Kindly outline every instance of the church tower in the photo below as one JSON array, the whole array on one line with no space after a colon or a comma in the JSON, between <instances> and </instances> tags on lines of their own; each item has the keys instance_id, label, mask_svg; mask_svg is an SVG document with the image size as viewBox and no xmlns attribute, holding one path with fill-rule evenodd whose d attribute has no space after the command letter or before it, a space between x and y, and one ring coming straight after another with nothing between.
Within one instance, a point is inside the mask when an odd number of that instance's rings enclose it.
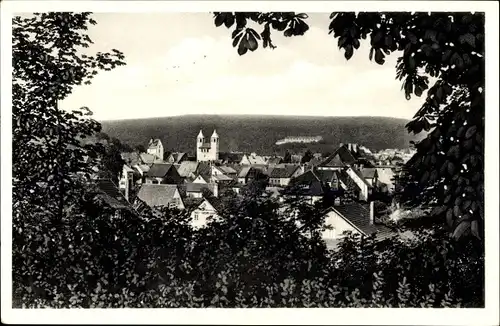
<instances>
[{"instance_id":1,"label":"church tower","mask_svg":"<svg viewBox=\"0 0 500 326\"><path fill-rule=\"evenodd\" d=\"M211 137L210 159L214 161L217 161L219 158L219 137L215 129L214 129L213 133Z\"/></svg>"},{"instance_id":2,"label":"church tower","mask_svg":"<svg viewBox=\"0 0 500 326\"><path fill-rule=\"evenodd\" d=\"M196 150L196 157L198 162L204 160L205 153L203 151L202 147L204 143L204 136L202 132L202 130L201 129L197 137Z\"/></svg>"},{"instance_id":3,"label":"church tower","mask_svg":"<svg viewBox=\"0 0 500 326\"><path fill-rule=\"evenodd\" d=\"M196 140L196 156L198 162L204 162L217 161L219 158L219 137L215 130L212 135L209 139L205 139L205 138L201 129Z\"/></svg>"}]
</instances>

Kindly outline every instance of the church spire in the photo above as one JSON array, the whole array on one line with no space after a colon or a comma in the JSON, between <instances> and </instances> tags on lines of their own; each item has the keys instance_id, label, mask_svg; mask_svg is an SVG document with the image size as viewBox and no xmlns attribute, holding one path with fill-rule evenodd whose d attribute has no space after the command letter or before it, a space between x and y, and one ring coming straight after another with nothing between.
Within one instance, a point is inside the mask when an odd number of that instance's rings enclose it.
<instances>
[{"instance_id":1,"label":"church spire","mask_svg":"<svg viewBox=\"0 0 500 326\"><path fill-rule=\"evenodd\" d=\"M204 138L204 136L201 129L200 130L200 131L197 137L198 138Z\"/></svg>"},{"instance_id":2,"label":"church spire","mask_svg":"<svg viewBox=\"0 0 500 326\"><path fill-rule=\"evenodd\" d=\"M211 137L214 138L214 137L218 138L219 137L215 129L214 129L213 133Z\"/></svg>"}]
</instances>

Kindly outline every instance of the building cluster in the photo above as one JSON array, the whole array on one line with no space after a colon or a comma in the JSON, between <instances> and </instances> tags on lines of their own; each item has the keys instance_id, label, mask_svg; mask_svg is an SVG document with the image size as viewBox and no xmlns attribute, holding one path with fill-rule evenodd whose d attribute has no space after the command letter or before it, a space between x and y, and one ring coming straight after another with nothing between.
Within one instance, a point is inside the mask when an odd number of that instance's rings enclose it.
<instances>
[{"instance_id":1,"label":"building cluster","mask_svg":"<svg viewBox=\"0 0 500 326\"><path fill-rule=\"evenodd\" d=\"M319 142L323 140L323 136L290 136L279 140L274 144L279 145L290 143L315 143Z\"/></svg>"},{"instance_id":2,"label":"building cluster","mask_svg":"<svg viewBox=\"0 0 500 326\"><path fill-rule=\"evenodd\" d=\"M265 194L275 196L285 205L287 198L298 198L306 203L313 204L325 198L334 198L329 207L325 210L326 222L330 227L323 234L325 241L331 244L341 238L344 231L351 231L367 235L376 232L382 237L390 233L384 225L377 224L372 199L375 193L390 195L394 190L394 177L398 172L397 167L385 164L379 165L377 160L369 150L356 144L342 144L329 156L323 157L319 154L314 154L312 159L305 163L284 163L281 156L261 156L256 153L220 153L219 148L219 137L215 129L210 138L205 138L201 130L196 138L196 157L180 152L166 153L160 139L150 139L146 153L121 153L125 163L117 186L130 206L137 211L149 207L154 210L163 207L176 208L183 211L189 208L192 226L202 228L210 218L220 218L219 213L221 209L221 192L232 191L237 196L241 194L241 189L256 179L264 180L267 185Z\"/></svg>"}]
</instances>

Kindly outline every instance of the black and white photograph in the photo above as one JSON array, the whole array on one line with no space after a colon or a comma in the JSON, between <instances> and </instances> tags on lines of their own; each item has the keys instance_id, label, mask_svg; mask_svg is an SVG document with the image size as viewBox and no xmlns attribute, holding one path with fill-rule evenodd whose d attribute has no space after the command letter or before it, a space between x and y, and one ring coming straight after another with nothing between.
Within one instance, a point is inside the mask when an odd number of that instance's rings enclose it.
<instances>
[{"instance_id":1,"label":"black and white photograph","mask_svg":"<svg viewBox=\"0 0 500 326\"><path fill-rule=\"evenodd\" d=\"M500 322L498 308L498 2L488 1L437 2L414 1L245 1L239 2L183 1L3 1L2 8L2 176L2 323L118 323L265 324L496 325Z\"/></svg>"}]
</instances>

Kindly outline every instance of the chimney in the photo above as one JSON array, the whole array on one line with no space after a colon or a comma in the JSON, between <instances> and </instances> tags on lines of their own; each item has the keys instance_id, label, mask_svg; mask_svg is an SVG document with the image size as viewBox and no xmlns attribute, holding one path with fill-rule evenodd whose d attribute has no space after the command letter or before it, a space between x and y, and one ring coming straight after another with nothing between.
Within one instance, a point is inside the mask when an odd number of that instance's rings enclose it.
<instances>
[{"instance_id":1,"label":"chimney","mask_svg":"<svg viewBox=\"0 0 500 326\"><path fill-rule=\"evenodd\" d=\"M374 223L374 214L375 216L374 207L374 201L371 201L370 204L370 225L373 225Z\"/></svg>"},{"instance_id":2,"label":"chimney","mask_svg":"<svg viewBox=\"0 0 500 326\"><path fill-rule=\"evenodd\" d=\"M128 172L125 172L125 187L124 196L127 201L129 201L129 197L132 180L130 179L129 174Z\"/></svg>"},{"instance_id":3,"label":"chimney","mask_svg":"<svg viewBox=\"0 0 500 326\"><path fill-rule=\"evenodd\" d=\"M215 183L213 185L213 193L214 197L218 197L218 185L219 184Z\"/></svg>"}]
</instances>

